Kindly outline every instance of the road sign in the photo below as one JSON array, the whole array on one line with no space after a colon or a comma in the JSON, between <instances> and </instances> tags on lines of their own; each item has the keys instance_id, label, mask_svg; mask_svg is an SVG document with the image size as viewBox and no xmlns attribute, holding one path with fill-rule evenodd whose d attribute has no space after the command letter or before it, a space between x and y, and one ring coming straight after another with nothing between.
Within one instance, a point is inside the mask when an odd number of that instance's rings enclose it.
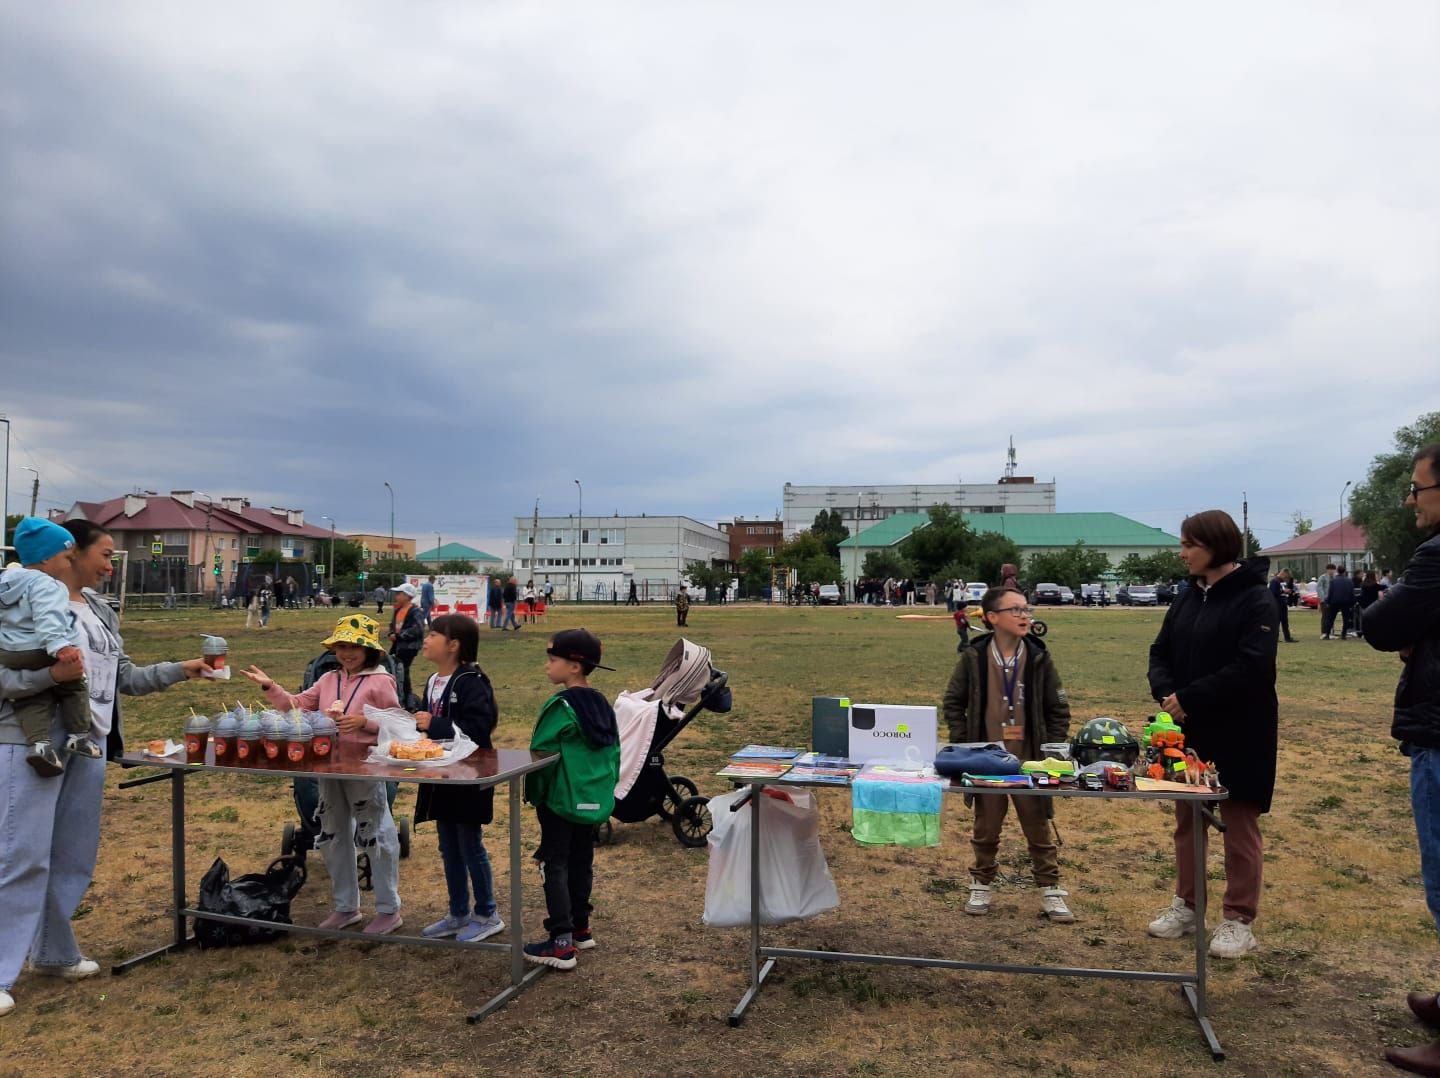
<instances>
[{"instance_id":1,"label":"road sign","mask_svg":"<svg viewBox=\"0 0 1440 1078\"><path fill-rule=\"evenodd\" d=\"M317 575L322 577L326 575L326 568L325 564L321 563L316 565L315 569Z\"/></svg>"},{"instance_id":2,"label":"road sign","mask_svg":"<svg viewBox=\"0 0 1440 1078\"><path fill-rule=\"evenodd\" d=\"M162 542L152 542L151 547L151 551L152 555L160 555L163 553L164 547Z\"/></svg>"}]
</instances>

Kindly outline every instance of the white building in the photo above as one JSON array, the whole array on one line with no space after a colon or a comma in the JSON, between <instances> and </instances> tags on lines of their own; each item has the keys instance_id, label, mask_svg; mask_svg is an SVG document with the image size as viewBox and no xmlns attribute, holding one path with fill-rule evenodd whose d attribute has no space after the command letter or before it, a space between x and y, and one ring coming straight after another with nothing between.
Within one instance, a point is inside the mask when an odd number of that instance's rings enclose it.
<instances>
[{"instance_id":1,"label":"white building","mask_svg":"<svg viewBox=\"0 0 1440 1078\"><path fill-rule=\"evenodd\" d=\"M1036 483L1032 477L1008 476L993 484L797 486L786 482L783 497L784 536L787 540L813 525L816 515L823 510L837 510L851 534L900 513L922 513L943 503L962 513L1053 513L1056 509L1056 486L1054 482Z\"/></svg>"},{"instance_id":2,"label":"white building","mask_svg":"<svg viewBox=\"0 0 1440 1078\"><path fill-rule=\"evenodd\" d=\"M581 517L562 517L516 517L512 567L519 584L533 579L538 591L548 576L558 599L571 599L580 587L586 600L609 599L613 590L623 602L633 579L640 599L671 599L687 566L694 561L708 566L729 560L729 537L716 527L682 516Z\"/></svg>"}]
</instances>

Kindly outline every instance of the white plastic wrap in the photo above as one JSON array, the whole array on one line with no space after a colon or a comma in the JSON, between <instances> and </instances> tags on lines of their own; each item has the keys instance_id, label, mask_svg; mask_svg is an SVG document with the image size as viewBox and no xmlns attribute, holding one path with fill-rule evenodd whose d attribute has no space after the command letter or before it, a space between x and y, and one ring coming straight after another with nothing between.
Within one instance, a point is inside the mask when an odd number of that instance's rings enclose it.
<instances>
[{"instance_id":1,"label":"white plastic wrap","mask_svg":"<svg viewBox=\"0 0 1440 1078\"><path fill-rule=\"evenodd\" d=\"M800 791L786 791L784 800L760 793L759 867L761 874L760 923L770 925L811 918L839 906L839 897L819 842L819 818L813 795ZM746 789L710 798L709 807L715 824L708 837L709 862L703 923L713 927L733 927L749 925L751 912L751 835L754 811L748 803L733 813L729 807L745 793Z\"/></svg>"}]
</instances>

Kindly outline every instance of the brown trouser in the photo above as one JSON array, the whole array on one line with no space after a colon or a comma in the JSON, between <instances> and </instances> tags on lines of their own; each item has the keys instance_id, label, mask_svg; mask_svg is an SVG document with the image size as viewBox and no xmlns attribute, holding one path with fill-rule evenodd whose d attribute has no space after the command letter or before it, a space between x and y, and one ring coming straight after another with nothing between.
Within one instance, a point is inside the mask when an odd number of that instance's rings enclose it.
<instances>
[{"instance_id":1,"label":"brown trouser","mask_svg":"<svg viewBox=\"0 0 1440 1078\"><path fill-rule=\"evenodd\" d=\"M1015 811L1028 844L1034 879L1037 886L1046 887L1057 886L1059 879L1058 854L1048 812L1047 799L1033 796L986 795L976 794L974 798L974 825L972 837L974 860L970 871L975 880L986 885L991 884L996 876L996 861L1002 827L1009 803L1014 802Z\"/></svg>"},{"instance_id":2,"label":"brown trouser","mask_svg":"<svg viewBox=\"0 0 1440 1078\"><path fill-rule=\"evenodd\" d=\"M1256 918L1261 891L1263 862L1261 833L1259 829L1260 805L1252 802L1227 800L1220 803L1220 815L1226 828L1223 839L1226 884L1223 902L1224 918L1249 924ZM1176 828L1174 833L1177 870L1176 895L1193 909L1195 893L1192 801L1176 802ZM1208 842L1208 829L1203 841Z\"/></svg>"}]
</instances>

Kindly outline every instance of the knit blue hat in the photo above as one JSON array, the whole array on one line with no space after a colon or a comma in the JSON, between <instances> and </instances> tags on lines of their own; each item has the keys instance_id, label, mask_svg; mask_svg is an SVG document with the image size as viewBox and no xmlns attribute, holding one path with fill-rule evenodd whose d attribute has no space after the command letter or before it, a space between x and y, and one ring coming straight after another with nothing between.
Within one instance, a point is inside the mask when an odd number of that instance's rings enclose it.
<instances>
[{"instance_id":1,"label":"knit blue hat","mask_svg":"<svg viewBox=\"0 0 1440 1078\"><path fill-rule=\"evenodd\" d=\"M75 546L75 541L69 531L50 521L27 516L16 526L13 540L16 552L22 565L29 566L40 564L56 554Z\"/></svg>"}]
</instances>

